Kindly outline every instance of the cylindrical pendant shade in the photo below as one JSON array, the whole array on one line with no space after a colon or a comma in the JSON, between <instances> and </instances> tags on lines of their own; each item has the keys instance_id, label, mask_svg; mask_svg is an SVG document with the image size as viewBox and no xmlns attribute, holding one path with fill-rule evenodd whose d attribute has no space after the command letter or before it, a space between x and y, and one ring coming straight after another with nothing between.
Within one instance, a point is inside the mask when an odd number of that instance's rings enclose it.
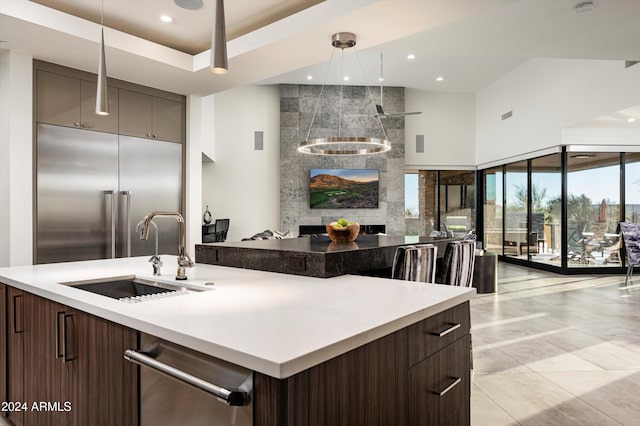
<instances>
[{"instance_id":1,"label":"cylindrical pendant shade","mask_svg":"<svg viewBox=\"0 0 640 426\"><path fill-rule=\"evenodd\" d=\"M210 67L212 73L219 74L226 74L228 71L228 66L226 34L224 10L224 0L216 0L216 8L214 14L214 26L212 35L211 54L211 62Z\"/></svg>"},{"instance_id":2,"label":"cylindrical pendant shade","mask_svg":"<svg viewBox=\"0 0 640 426\"><path fill-rule=\"evenodd\" d=\"M104 30L102 27L99 60L96 100L96 114L101 115L109 115L109 104L106 78L107 74L106 69L105 51L104 44Z\"/></svg>"}]
</instances>

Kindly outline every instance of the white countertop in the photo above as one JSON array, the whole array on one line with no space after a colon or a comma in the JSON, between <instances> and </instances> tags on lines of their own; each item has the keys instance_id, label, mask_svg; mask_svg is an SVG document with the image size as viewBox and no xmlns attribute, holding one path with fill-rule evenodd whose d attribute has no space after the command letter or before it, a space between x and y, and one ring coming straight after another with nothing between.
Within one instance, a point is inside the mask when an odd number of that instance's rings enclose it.
<instances>
[{"instance_id":1,"label":"white countertop","mask_svg":"<svg viewBox=\"0 0 640 426\"><path fill-rule=\"evenodd\" d=\"M215 282L211 291L196 292L131 304L60 284L65 282L134 275L139 278L153 279L151 265L146 257L103 260L5 268L0 268L0 281L9 285L146 333L180 344L276 378L285 378L466 301L475 295L475 289L348 275L325 279L199 264L186 270L189 280L180 283L205 289L204 282ZM175 284L176 257L165 255L162 279Z\"/></svg>"}]
</instances>

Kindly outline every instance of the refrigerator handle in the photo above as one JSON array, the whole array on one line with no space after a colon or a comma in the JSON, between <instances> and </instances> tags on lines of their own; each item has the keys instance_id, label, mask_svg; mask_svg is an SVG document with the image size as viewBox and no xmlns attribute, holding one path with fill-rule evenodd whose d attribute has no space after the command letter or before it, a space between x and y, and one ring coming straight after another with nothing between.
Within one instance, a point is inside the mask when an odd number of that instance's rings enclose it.
<instances>
[{"instance_id":1,"label":"refrigerator handle","mask_svg":"<svg viewBox=\"0 0 640 426\"><path fill-rule=\"evenodd\" d=\"M130 191L121 191L120 194L123 200L126 201L126 205L124 207L124 223L123 227L125 235L125 242L124 240L125 248L123 257L131 257L131 229L130 222L131 200L131 195Z\"/></svg>"},{"instance_id":2,"label":"refrigerator handle","mask_svg":"<svg viewBox=\"0 0 640 426\"><path fill-rule=\"evenodd\" d=\"M105 214L107 217L105 225L107 248L106 258L116 258L116 207L114 197L114 190L108 190L104 191L105 201Z\"/></svg>"}]
</instances>

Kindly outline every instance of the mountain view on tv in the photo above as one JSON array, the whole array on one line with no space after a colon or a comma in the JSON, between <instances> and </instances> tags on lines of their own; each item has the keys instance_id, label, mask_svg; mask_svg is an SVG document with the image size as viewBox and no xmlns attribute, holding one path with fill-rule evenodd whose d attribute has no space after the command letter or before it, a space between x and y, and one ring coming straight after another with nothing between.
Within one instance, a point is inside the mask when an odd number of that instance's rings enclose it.
<instances>
[{"instance_id":1,"label":"mountain view on tv","mask_svg":"<svg viewBox=\"0 0 640 426\"><path fill-rule=\"evenodd\" d=\"M310 208L378 208L379 188L379 173L377 169L310 169Z\"/></svg>"}]
</instances>

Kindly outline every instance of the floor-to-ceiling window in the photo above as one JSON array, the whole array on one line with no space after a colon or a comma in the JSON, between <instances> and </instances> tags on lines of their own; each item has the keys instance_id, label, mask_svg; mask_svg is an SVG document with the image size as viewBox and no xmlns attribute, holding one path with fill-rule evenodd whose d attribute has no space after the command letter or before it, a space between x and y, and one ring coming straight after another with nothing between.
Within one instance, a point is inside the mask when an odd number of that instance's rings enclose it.
<instances>
[{"instance_id":1,"label":"floor-to-ceiling window","mask_svg":"<svg viewBox=\"0 0 640 426\"><path fill-rule=\"evenodd\" d=\"M462 237L471 231L475 230L475 171L469 171L447 170L439 172L439 222L449 234L458 237Z\"/></svg>"},{"instance_id":2,"label":"floor-to-ceiling window","mask_svg":"<svg viewBox=\"0 0 640 426\"><path fill-rule=\"evenodd\" d=\"M419 206L419 174L416 172L407 172L405 175L405 235L420 235Z\"/></svg>"},{"instance_id":3,"label":"floor-to-ceiling window","mask_svg":"<svg viewBox=\"0 0 640 426\"><path fill-rule=\"evenodd\" d=\"M537 158L531 159L531 232L535 234L536 244L535 248L530 247L529 254L529 260L536 262L549 263L557 266L561 265L562 252L561 237L561 203L562 185L561 154L557 153Z\"/></svg>"},{"instance_id":4,"label":"floor-to-ceiling window","mask_svg":"<svg viewBox=\"0 0 640 426\"><path fill-rule=\"evenodd\" d=\"M503 253L503 239L502 235L503 227L503 167L496 167L484 171L484 226L483 241L485 250L499 254Z\"/></svg>"},{"instance_id":5,"label":"floor-to-ceiling window","mask_svg":"<svg viewBox=\"0 0 640 426\"><path fill-rule=\"evenodd\" d=\"M587 269L622 272L626 260L621 258L622 246L618 229L619 220L640 223L640 152L608 152L602 147L592 147L590 152L583 152L583 146L561 147L558 152L485 169L480 174L483 178L483 195L482 240L486 249L501 255L503 260L569 273L581 273Z\"/></svg>"},{"instance_id":6,"label":"floor-to-ceiling window","mask_svg":"<svg viewBox=\"0 0 640 426\"><path fill-rule=\"evenodd\" d=\"M526 160L506 165L505 188L505 201L506 205L505 214L504 254L508 256L526 257L528 252L528 248L532 243L535 244L532 240L532 234L528 232L528 166Z\"/></svg>"},{"instance_id":7,"label":"floor-to-ceiling window","mask_svg":"<svg viewBox=\"0 0 640 426\"><path fill-rule=\"evenodd\" d=\"M406 171L405 176L405 219L407 235L462 237L469 233L475 232L475 190L476 186L475 177L476 172L472 170L420 170L418 171Z\"/></svg>"},{"instance_id":8,"label":"floor-to-ceiling window","mask_svg":"<svg viewBox=\"0 0 640 426\"><path fill-rule=\"evenodd\" d=\"M625 209L624 220L635 223L640 223L640 153L627 153L625 157Z\"/></svg>"},{"instance_id":9,"label":"floor-to-ceiling window","mask_svg":"<svg viewBox=\"0 0 640 426\"><path fill-rule=\"evenodd\" d=\"M604 266L620 266L619 251L617 244L619 236L615 233L620 216L620 154L599 152L577 153L569 152L567 160L567 267Z\"/></svg>"}]
</instances>

